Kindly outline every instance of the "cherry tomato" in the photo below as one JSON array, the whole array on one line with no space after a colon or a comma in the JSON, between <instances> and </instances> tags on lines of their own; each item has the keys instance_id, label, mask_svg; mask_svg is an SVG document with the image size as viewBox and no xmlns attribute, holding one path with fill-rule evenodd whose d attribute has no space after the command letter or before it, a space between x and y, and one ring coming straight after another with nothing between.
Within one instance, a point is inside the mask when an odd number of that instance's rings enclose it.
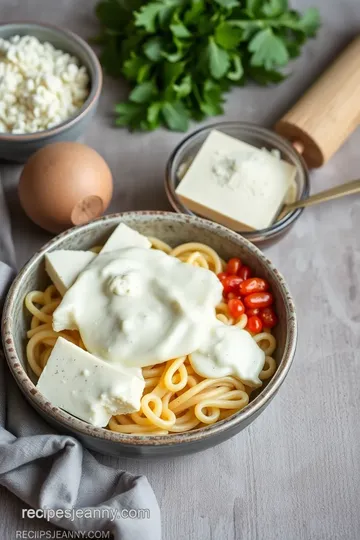
<instances>
[{"instance_id":1,"label":"cherry tomato","mask_svg":"<svg viewBox=\"0 0 360 540\"><path fill-rule=\"evenodd\" d=\"M228 273L226 272L222 272L218 274L217 275L217 276L221 283L223 284L225 280L228 276Z\"/></svg>"},{"instance_id":2,"label":"cherry tomato","mask_svg":"<svg viewBox=\"0 0 360 540\"><path fill-rule=\"evenodd\" d=\"M238 276L234 275L228 275L224 280L222 283L223 285L224 290L223 292L225 296L231 292L237 294L240 283L244 280Z\"/></svg>"},{"instance_id":3,"label":"cherry tomato","mask_svg":"<svg viewBox=\"0 0 360 540\"><path fill-rule=\"evenodd\" d=\"M250 309L246 309L246 314L248 317L255 316L259 316L261 310L259 309L261 308L252 308Z\"/></svg>"},{"instance_id":4,"label":"cherry tomato","mask_svg":"<svg viewBox=\"0 0 360 540\"><path fill-rule=\"evenodd\" d=\"M243 265L238 272L238 275L244 280L248 280L246 279L250 278L252 273L250 268L248 266L244 265Z\"/></svg>"},{"instance_id":5,"label":"cherry tomato","mask_svg":"<svg viewBox=\"0 0 360 540\"><path fill-rule=\"evenodd\" d=\"M241 261L239 258L233 257L235 258L232 258L228 261L226 269L229 274L238 274L239 271L242 265Z\"/></svg>"},{"instance_id":6,"label":"cherry tomato","mask_svg":"<svg viewBox=\"0 0 360 540\"><path fill-rule=\"evenodd\" d=\"M231 316L236 319L240 317L245 311L245 307L243 303L240 299L236 298L233 298L228 301L228 308Z\"/></svg>"},{"instance_id":7,"label":"cherry tomato","mask_svg":"<svg viewBox=\"0 0 360 540\"><path fill-rule=\"evenodd\" d=\"M249 331L255 334L257 334L261 332L263 327L263 323L259 316L252 316L248 318L248 321L246 327Z\"/></svg>"},{"instance_id":8,"label":"cherry tomato","mask_svg":"<svg viewBox=\"0 0 360 540\"><path fill-rule=\"evenodd\" d=\"M226 302L230 302L228 301L232 299L237 299L242 301L243 299L241 295L237 293L233 292L230 292L226 294L223 294L223 296Z\"/></svg>"},{"instance_id":9,"label":"cherry tomato","mask_svg":"<svg viewBox=\"0 0 360 540\"><path fill-rule=\"evenodd\" d=\"M267 307L260 310L260 318L262 319L263 325L267 328L272 328L277 324L278 320L278 319L273 309L269 307Z\"/></svg>"},{"instance_id":10,"label":"cherry tomato","mask_svg":"<svg viewBox=\"0 0 360 540\"><path fill-rule=\"evenodd\" d=\"M239 289L241 294L245 296L250 294L253 293L257 293L267 291L269 287L267 282L264 280L260 278L253 277L245 280L241 283Z\"/></svg>"},{"instance_id":11,"label":"cherry tomato","mask_svg":"<svg viewBox=\"0 0 360 540\"><path fill-rule=\"evenodd\" d=\"M262 292L258 293L253 293L245 297L244 300L245 306L248 308L262 308L269 307L273 302L273 297L271 293L267 292Z\"/></svg>"}]
</instances>

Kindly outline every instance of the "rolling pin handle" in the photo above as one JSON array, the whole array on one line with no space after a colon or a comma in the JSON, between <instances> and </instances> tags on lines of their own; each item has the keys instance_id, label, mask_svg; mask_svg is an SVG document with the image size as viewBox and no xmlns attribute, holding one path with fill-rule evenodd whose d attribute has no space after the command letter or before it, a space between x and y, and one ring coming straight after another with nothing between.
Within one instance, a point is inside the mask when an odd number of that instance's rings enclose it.
<instances>
[{"instance_id":1,"label":"rolling pin handle","mask_svg":"<svg viewBox=\"0 0 360 540\"><path fill-rule=\"evenodd\" d=\"M326 163L356 128L360 123L360 101L359 97L360 81L360 36L357 36L348 46L336 60L287 113L276 124L275 131L291 142L298 152L303 158L309 168L317 168Z\"/></svg>"}]
</instances>

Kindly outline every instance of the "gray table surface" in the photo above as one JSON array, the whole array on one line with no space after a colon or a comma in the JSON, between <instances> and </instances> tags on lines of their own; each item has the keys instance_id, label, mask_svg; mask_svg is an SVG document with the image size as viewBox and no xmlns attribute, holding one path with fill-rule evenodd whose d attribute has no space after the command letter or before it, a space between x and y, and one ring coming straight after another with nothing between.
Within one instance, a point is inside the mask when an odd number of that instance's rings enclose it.
<instances>
[{"instance_id":1,"label":"gray table surface","mask_svg":"<svg viewBox=\"0 0 360 540\"><path fill-rule=\"evenodd\" d=\"M293 368L277 397L256 422L248 429L224 444L198 455L155 462L98 458L134 472L147 475L157 495L162 511L164 540L356 540L360 538L360 427L359 416L360 394L360 287L358 271L360 264L360 199L347 198L307 210L288 236L266 252L285 276L295 297L299 320L299 345ZM166 159L181 135L162 130L149 134L133 134L111 127L111 112L114 101L127 92L118 81L106 80L97 117L86 137L86 141L103 155L112 169L115 180L115 192L110 210L170 209L163 187L163 176ZM301 94L343 46L360 28L360 0L297 0L292 4L301 9L316 3L322 11L323 26L318 38L307 45L303 55L294 66L292 76L280 86L266 89L255 87L234 90L229 96L223 119L251 121L270 126ZM56 23L88 37L96 31L96 21L93 15L94 0L0 0L1 21L25 19ZM20 170L18 166L4 166L0 169L10 210L18 264L22 264L50 236L29 222L22 212L16 196L16 185ZM360 166L360 130L356 131L325 167L310 174L313 192L359 176ZM0 494L0 539L13 539L17 530L51 530L46 522L21 519L22 503L2 488Z\"/></svg>"}]
</instances>

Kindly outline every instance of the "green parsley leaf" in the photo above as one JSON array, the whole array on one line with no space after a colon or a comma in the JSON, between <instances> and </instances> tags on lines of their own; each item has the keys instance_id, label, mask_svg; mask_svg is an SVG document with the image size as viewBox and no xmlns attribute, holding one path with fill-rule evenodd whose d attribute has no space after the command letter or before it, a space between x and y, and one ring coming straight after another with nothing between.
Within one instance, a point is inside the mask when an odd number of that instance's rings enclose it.
<instances>
[{"instance_id":1,"label":"green parsley leaf","mask_svg":"<svg viewBox=\"0 0 360 540\"><path fill-rule=\"evenodd\" d=\"M135 25L139 27L143 27L150 33L155 33L156 29L155 25L157 16L158 16L164 7L162 3L158 2L153 2L155 3L150 3L142 6L139 12L135 13Z\"/></svg>"},{"instance_id":2,"label":"green parsley leaf","mask_svg":"<svg viewBox=\"0 0 360 540\"><path fill-rule=\"evenodd\" d=\"M162 51L162 56L170 62L175 63L179 62L185 55L188 48L187 42L181 40L174 36L173 35L173 40L169 47Z\"/></svg>"},{"instance_id":3,"label":"green parsley leaf","mask_svg":"<svg viewBox=\"0 0 360 540\"><path fill-rule=\"evenodd\" d=\"M237 54L233 54L231 57L231 69L228 73L227 76L230 80L234 81L238 81L243 77L244 71L241 60L241 57Z\"/></svg>"},{"instance_id":4,"label":"green parsley leaf","mask_svg":"<svg viewBox=\"0 0 360 540\"><path fill-rule=\"evenodd\" d=\"M149 126L150 129L156 129L160 124L160 115L162 104L161 102L155 101L148 107L147 112L147 119Z\"/></svg>"},{"instance_id":5,"label":"green parsley leaf","mask_svg":"<svg viewBox=\"0 0 360 540\"><path fill-rule=\"evenodd\" d=\"M255 20L242 20L235 19L227 21L230 26L238 28L242 30L242 42L249 41L254 35L257 31L261 29L264 25L261 21Z\"/></svg>"},{"instance_id":6,"label":"green parsley leaf","mask_svg":"<svg viewBox=\"0 0 360 540\"><path fill-rule=\"evenodd\" d=\"M298 25L299 30L301 30L308 36L314 36L320 25L320 18L318 10L314 8L308 8L300 19Z\"/></svg>"},{"instance_id":7,"label":"green parsley leaf","mask_svg":"<svg viewBox=\"0 0 360 540\"><path fill-rule=\"evenodd\" d=\"M251 65L256 66L263 66L269 70L277 66L283 66L288 62L289 58L288 52L283 42L279 37L275 36L271 28L258 32L250 42L249 45L249 51L253 53L251 60Z\"/></svg>"},{"instance_id":8,"label":"green parsley leaf","mask_svg":"<svg viewBox=\"0 0 360 540\"><path fill-rule=\"evenodd\" d=\"M271 18L276 17L280 15L288 9L288 4L287 0L267 0L269 1L265 2L263 7L262 8L262 12L266 17Z\"/></svg>"},{"instance_id":9,"label":"green parsley leaf","mask_svg":"<svg viewBox=\"0 0 360 540\"><path fill-rule=\"evenodd\" d=\"M242 40L243 36L243 31L239 28L231 25L227 22L223 22L216 28L215 35L216 44L225 49L232 49L236 47Z\"/></svg>"},{"instance_id":10,"label":"green parsley leaf","mask_svg":"<svg viewBox=\"0 0 360 540\"><path fill-rule=\"evenodd\" d=\"M142 57L137 56L133 53L123 64L123 73L128 80L133 81L142 82L148 73L149 67L150 67L146 59Z\"/></svg>"},{"instance_id":11,"label":"green parsley leaf","mask_svg":"<svg viewBox=\"0 0 360 540\"><path fill-rule=\"evenodd\" d=\"M144 115L144 111L142 106L134 103L125 102L116 105L115 109L117 116L115 122L117 126L129 126L135 129L138 124L143 121Z\"/></svg>"},{"instance_id":12,"label":"green parsley leaf","mask_svg":"<svg viewBox=\"0 0 360 540\"><path fill-rule=\"evenodd\" d=\"M202 96L198 98L200 103L200 108L203 113L208 116L214 116L223 113L222 102L222 92L221 87L210 79L205 81L202 91Z\"/></svg>"},{"instance_id":13,"label":"green parsley leaf","mask_svg":"<svg viewBox=\"0 0 360 540\"><path fill-rule=\"evenodd\" d=\"M223 49L216 44L213 38L210 38L209 41L208 49L209 67L211 75L216 79L222 78L226 73L229 67L230 62L228 53Z\"/></svg>"},{"instance_id":14,"label":"green parsley leaf","mask_svg":"<svg viewBox=\"0 0 360 540\"><path fill-rule=\"evenodd\" d=\"M246 0L246 10L249 16L253 18L259 17L262 15L261 10L263 4L263 0Z\"/></svg>"},{"instance_id":15,"label":"green parsley leaf","mask_svg":"<svg viewBox=\"0 0 360 540\"><path fill-rule=\"evenodd\" d=\"M178 131L186 131L188 128L188 123L189 123L187 111L185 107L181 102L177 102L169 103L168 102L163 104L161 110L166 124L171 130Z\"/></svg>"},{"instance_id":16,"label":"green parsley leaf","mask_svg":"<svg viewBox=\"0 0 360 540\"><path fill-rule=\"evenodd\" d=\"M161 60L162 59L163 45L161 38L157 37L153 37L144 44L144 52L147 58L153 62L157 62Z\"/></svg>"},{"instance_id":17,"label":"green parsley leaf","mask_svg":"<svg viewBox=\"0 0 360 540\"><path fill-rule=\"evenodd\" d=\"M183 58L183 54L182 50L178 50L178 51L171 53L165 51L164 50L162 54L164 58L166 58L169 62L173 63L177 63Z\"/></svg>"},{"instance_id":18,"label":"green parsley leaf","mask_svg":"<svg viewBox=\"0 0 360 540\"><path fill-rule=\"evenodd\" d=\"M179 83L180 84L175 84L174 83L173 88L176 93L177 98L182 98L187 96L190 94L192 87L191 81L191 77L190 75L186 75Z\"/></svg>"},{"instance_id":19,"label":"green parsley leaf","mask_svg":"<svg viewBox=\"0 0 360 540\"><path fill-rule=\"evenodd\" d=\"M165 88L169 87L177 80L179 76L183 73L185 64L183 62L179 62L175 63L165 62L163 65L163 76L164 86Z\"/></svg>"},{"instance_id":20,"label":"green parsley leaf","mask_svg":"<svg viewBox=\"0 0 360 540\"><path fill-rule=\"evenodd\" d=\"M177 23L179 24L174 24L170 25L170 28L172 32L174 35L175 36L179 38L187 38L191 36L191 34L187 29L182 23Z\"/></svg>"},{"instance_id":21,"label":"green parsley leaf","mask_svg":"<svg viewBox=\"0 0 360 540\"><path fill-rule=\"evenodd\" d=\"M184 17L184 21L185 25L188 25L197 21L199 16L204 12L205 8L205 4L204 0L192 0L190 9L185 12Z\"/></svg>"},{"instance_id":22,"label":"green parsley leaf","mask_svg":"<svg viewBox=\"0 0 360 540\"><path fill-rule=\"evenodd\" d=\"M186 38L184 39L191 37L191 34L184 24L181 22L178 16L174 16L173 19L173 24L170 25L170 28L174 36L178 38Z\"/></svg>"},{"instance_id":23,"label":"green parsley leaf","mask_svg":"<svg viewBox=\"0 0 360 540\"><path fill-rule=\"evenodd\" d=\"M217 4L218 4L223 7L229 9L234 8L239 6L240 4L239 0L215 0Z\"/></svg>"},{"instance_id":24,"label":"green parsley leaf","mask_svg":"<svg viewBox=\"0 0 360 540\"><path fill-rule=\"evenodd\" d=\"M155 89L154 85L152 81L147 81L140 84L135 87L132 91L129 96L129 101L137 103L146 103L150 101L152 97L155 93Z\"/></svg>"}]
</instances>

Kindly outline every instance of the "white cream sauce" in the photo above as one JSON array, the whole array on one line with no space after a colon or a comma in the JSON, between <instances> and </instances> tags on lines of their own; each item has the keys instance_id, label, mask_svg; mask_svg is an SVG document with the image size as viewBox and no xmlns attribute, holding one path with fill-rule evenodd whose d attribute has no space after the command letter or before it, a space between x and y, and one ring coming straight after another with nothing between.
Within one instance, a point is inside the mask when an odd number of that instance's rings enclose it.
<instances>
[{"instance_id":1,"label":"white cream sauce","mask_svg":"<svg viewBox=\"0 0 360 540\"><path fill-rule=\"evenodd\" d=\"M192 360L195 370L207 377L219 377L232 374L254 385L260 384L258 377L265 360L264 353L248 333L240 328L227 326L216 319L215 308L222 298L222 286L215 274L211 271L184 263L160 251L136 247L120 249L99 255L78 277L74 284L65 294L53 317L53 330L78 329L87 350L100 358L129 367L144 367L192 353Z\"/></svg>"},{"instance_id":2,"label":"white cream sauce","mask_svg":"<svg viewBox=\"0 0 360 540\"><path fill-rule=\"evenodd\" d=\"M191 363L196 372L206 378L216 378L234 375L250 386L260 386L261 382L258 376L263 367L265 358L264 352L257 344L248 332L233 326L228 326L218 321L218 324L214 324L210 330L207 340L194 352L190 356Z\"/></svg>"}]
</instances>

